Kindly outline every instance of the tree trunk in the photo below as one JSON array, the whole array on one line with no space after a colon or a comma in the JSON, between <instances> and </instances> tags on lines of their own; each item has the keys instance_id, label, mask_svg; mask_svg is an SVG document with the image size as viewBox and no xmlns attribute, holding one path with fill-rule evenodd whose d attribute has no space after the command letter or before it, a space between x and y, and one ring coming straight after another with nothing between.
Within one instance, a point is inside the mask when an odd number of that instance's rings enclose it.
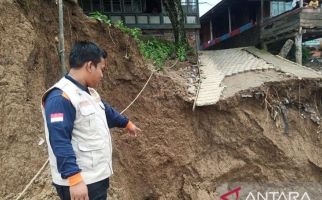
<instances>
[{"instance_id":1,"label":"tree trunk","mask_svg":"<svg viewBox=\"0 0 322 200\"><path fill-rule=\"evenodd\" d=\"M170 20L172 24L174 37L176 46L178 47L182 46L186 47L188 43L187 44L186 32L185 34L184 23L184 15L183 10L181 4L181 0L164 0L164 5L168 13Z\"/></svg>"}]
</instances>

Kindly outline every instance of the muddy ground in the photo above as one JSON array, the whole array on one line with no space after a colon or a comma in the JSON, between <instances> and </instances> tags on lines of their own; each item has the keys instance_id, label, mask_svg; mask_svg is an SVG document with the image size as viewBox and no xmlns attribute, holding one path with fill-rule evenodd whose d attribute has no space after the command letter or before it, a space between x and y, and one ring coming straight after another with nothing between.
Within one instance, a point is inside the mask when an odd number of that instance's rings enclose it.
<instances>
[{"instance_id":1,"label":"muddy ground","mask_svg":"<svg viewBox=\"0 0 322 200\"><path fill-rule=\"evenodd\" d=\"M156 73L139 99L125 114L144 131L137 139L130 138L121 130L113 129L113 158L115 173L111 179L110 198L115 200L170 199L216 199L219 195L233 187L233 182L245 182L250 184L271 183L299 183L307 182L319 184L322 178L322 149L320 119L322 110L321 99L321 80L279 79L242 92L220 101L217 105L198 108L193 112L191 100L187 93L186 80L174 75L181 70L175 69ZM56 37L58 33L57 14L57 6L53 0L18 1L6 0L0 2L0 130L0 181L0 199L14 199L40 168L47 158L47 146L37 144L44 137L40 105L41 94L60 77ZM127 106L141 89L151 73L151 66L143 60L134 41L114 28L109 28L87 18L74 4L65 3L66 53L74 41L82 39L92 40L106 49L110 57L110 68L105 72L102 86L99 90L103 98L120 111ZM48 168L36 181L24 197L26 199L57 199L51 185ZM124 58L127 50L130 59Z\"/></svg>"}]
</instances>

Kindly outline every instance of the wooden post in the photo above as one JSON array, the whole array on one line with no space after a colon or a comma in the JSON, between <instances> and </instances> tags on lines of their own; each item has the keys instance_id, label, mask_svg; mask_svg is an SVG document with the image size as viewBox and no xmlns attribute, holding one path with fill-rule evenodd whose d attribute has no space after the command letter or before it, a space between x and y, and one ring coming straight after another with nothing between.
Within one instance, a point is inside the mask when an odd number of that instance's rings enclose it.
<instances>
[{"instance_id":1,"label":"wooden post","mask_svg":"<svg viewBox=\"0 0 322 200\"><path fill-rule=\"evenodd\" d=\"M264 21L264 0L261 0L260 5L260 10L261 8L260 13L260 23L259 21L260 25L260 29L262 33L262 27L261 27ZM267 50L267 46L266 43L262 42L261 41L260 45L262 49Z\"/></svg>"},{"instance_id":2,"label":"wooden post","mask_svg":"<svg viewBox=\"0 0 322 200\"><path fill-rule=\"evenodd\" d=\"M261 0L261 8L260 19L261 17L260 22L262 24L263 24L264 18L264 0Z\"/></svg>"},{"instance_id":3,"label":"wooden post","mask_svg":"<svg viewBox=\"0 0 322 200\"><path fill-rule=\"evenodd\" d=\"M228 7L228 12L229 26L229 32L233 31L232 30L231 23L231 14L230 7Z\"/></svg>"},{"instance_id":4,"label":"wooden post","mask_svg":"<svg viewBox=\"0 0 322 200\"><path fill-rule=\"evenodd\" d=\"M64 40L64 33L63 16L63 1L61 0L58 1L59 13L59 52L61 64L61 70L62 76L63 76L67 73L65 65L65 57Z\"/></svg>"},{"instance_id":5,"label":"wooden post","mask_svg":"<svg viewBox=\"0 0 322 200\"><path fill-rule=\"evenodd\" d=\"M213 31L212 20L210 20L210 40L213 40Z\"/></svg>"},{"instance_id":6,"label":"wooden post","mask_svg":"<svg viewBox=\"0 0 322 200\"><path fill-rule=\"evenodd\" d=\"M268 49L267 44L263 42L260 43L261 49L262 49L267 51Z\"/></svg>"},{"instance_id":7,"label":"wooden post","mask_svg":"<svg viewBox=\"0 0 322 200\"><path fill-rule=\"evenodd\" d=\"M284 58L286 58L290 51L294 43L294 41L290 39L288 39L285 43L280 51L279 55Z\"/></svg>"},{"instance_id":8,"label":"wooden post","mask_svg":"<svg viewBox=\"0 0 322 200\"><path fill-rule=\"evenodd\" d=\"M200 45L200 34L199 29L196 29L195 33L196 47L196 54L198 54L198 52L201 48L200 47L201 43Z\"/></svg>"},{"instance_id":9,"label":"wooden post","mask_svg":"<svg viewBox=\"0 0 322 200\"><path fill-rule=\"evenodd\" d=\"M295 42L296 52L295 51L296 62L301 65L302 65L302 29L300 26L300 31L296 34L295 38Z\"/></svg>"}]
</instances>

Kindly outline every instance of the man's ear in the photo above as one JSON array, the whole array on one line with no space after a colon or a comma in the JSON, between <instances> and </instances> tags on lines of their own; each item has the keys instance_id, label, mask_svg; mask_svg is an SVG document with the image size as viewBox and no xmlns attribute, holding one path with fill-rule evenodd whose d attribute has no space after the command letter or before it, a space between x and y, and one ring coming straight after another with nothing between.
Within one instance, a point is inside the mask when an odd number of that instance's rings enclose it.
<instances>
[{"instance_id":1,"label":"man's ear","mask_svg":"<svg viewBox=\"0 0 322 200\"><path fill-rule=\"evenodd\" d=\"M91 69L92 63L92 61L90 61L86 63L85 66L86 71L90 73L92 72L92 67Z\"/></svg>"}]
</instances>

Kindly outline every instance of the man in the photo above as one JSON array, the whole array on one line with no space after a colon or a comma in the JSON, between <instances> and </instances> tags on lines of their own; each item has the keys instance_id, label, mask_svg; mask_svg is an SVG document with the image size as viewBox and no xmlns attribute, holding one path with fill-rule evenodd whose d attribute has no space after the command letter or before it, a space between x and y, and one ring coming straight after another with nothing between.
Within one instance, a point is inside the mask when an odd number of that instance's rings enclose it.
<instances>
[{"instance_id":1,"label":"man","mask_svg":"<svg viewBox=\"0 0 322 200\"><path fill-rule=\"evenodd\" d=\"M308 5L309 9L310 8L316 9L319 8L319 0L311 0Z\"/></svg>"},{"instance_id":2,"label":"man","mask_svg":"<svg viewBox=\"0 0 322 200\"><path fill-rule=\"evenodd\" d=\"M107 196L107 190L109 186L109 177L113 174L112 165L112 149L111 138L109 128L117 127L126 128L131 136L135 136L141 130L125 117L116 111L109 105L101 100L100 96L93 88L97 87L103 77L103 72L106 67L106 63L107 53L95 44L91 42L82 41L75 44L70 53L69 61L71 69L68 74L58 82L43 95L42 102L42 108L45 125L46 140L47 140L50 164L53 182L59 196L63 200L106 200Z\"/></svg>"}]
</instances>

